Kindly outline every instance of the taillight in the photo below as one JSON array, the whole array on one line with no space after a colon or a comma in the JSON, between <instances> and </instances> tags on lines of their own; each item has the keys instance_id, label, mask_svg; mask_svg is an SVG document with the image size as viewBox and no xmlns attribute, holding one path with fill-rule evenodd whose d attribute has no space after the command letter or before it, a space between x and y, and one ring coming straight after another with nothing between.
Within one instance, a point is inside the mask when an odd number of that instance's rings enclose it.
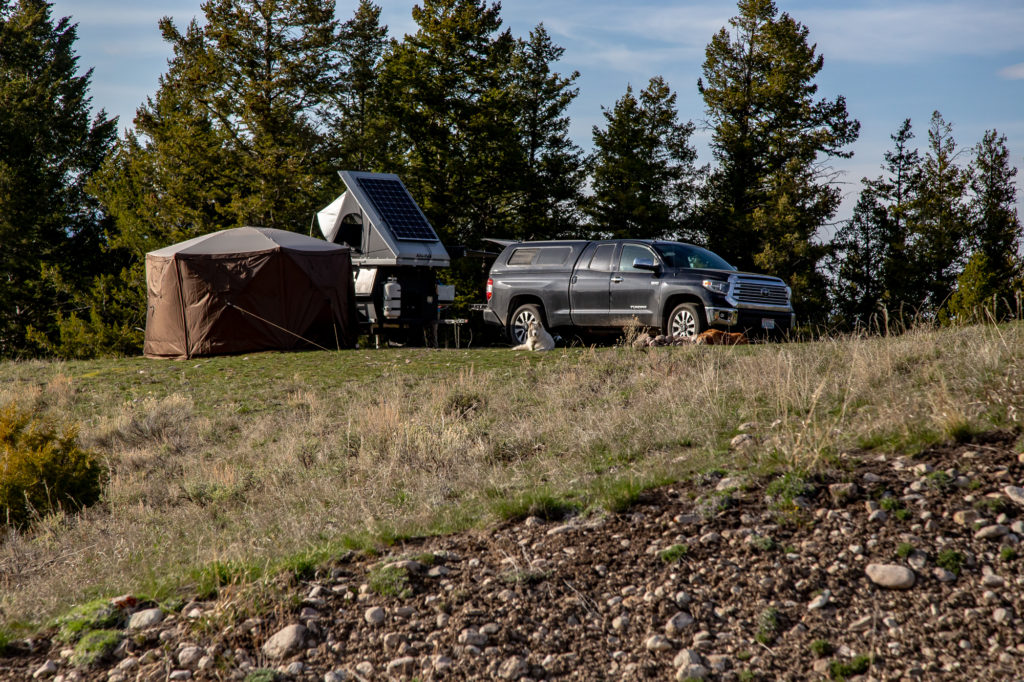
<instances>
[{"instance_id":1,"label":"taillight","mask_svg":"<svg viewBox=\"0 0 1024 682\"><path fill-rule=\"evenodd\" d=\"M488 302L491 300L493 292L493 279L489 278L487 281L486 292L486 299Z\"/></svg>"}]
</instances>

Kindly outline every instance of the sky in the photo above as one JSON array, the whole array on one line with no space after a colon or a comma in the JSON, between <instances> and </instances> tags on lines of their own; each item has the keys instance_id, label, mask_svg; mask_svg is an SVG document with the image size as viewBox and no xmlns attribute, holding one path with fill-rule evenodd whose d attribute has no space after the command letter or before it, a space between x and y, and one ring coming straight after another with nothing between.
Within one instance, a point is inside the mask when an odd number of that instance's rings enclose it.
<instances>
[{"instance_id":1,"label":"sky","mask_svg":"<svg viewBox=\"0 0 1024 682\"><path fill-rule=\"evenodd\" d=\"M833 161L845 199L836 220L848 219L864 176L877 177L892 135L906 117L912 121L916 145L924 152L930 118L937 109L951 125L965 163L987 129L1006 135L1013 165L1024 169L1024 0L775 0L778 8L806 26L825 64L817 79L819 97L845 96L849 115L861 122L860 138L851 148L853 159ZM592 127L605 125L601 107L610 109L631 84L637 92L655 75L663 76L676 93L680 119L693 121L698 126L692 140L702 163L711 161L710 133L704 126L705 108L697 90L706 44L737 12L735 1L719 0L610 0L504 0L501 16L514 35L524 37L540 22L565 53L554 69L564 74L577 70L579 95L569 109L572 139L584 149L592 149ZM122 129L130 125L138 106L154 92L172 51L159 35L157 21L168 15L180 26L201 15L200 0L53 0L53 16L69 16L78 26L77 50L82 68L93 68L92 93L94 107L120 117ZM392 37L400 38L417 30L410 13L416 0L376 0ZM351 18L358 0L336 0L340 20ZM1024 216L1024 172L1018 178L1018 213Z\"/></svg>"}]
</instances>

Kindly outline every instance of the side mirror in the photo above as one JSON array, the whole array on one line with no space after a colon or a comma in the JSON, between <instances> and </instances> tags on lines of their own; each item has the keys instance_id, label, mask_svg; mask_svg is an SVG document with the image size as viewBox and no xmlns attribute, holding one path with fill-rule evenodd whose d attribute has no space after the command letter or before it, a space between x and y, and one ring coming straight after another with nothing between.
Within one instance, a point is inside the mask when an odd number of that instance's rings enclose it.
<instances>
[{"instance_id":1,"label":"side mirror","mask_svg":"<svg viewBox=\"0 0 1024 682\"><path fill-rule=\"evenodd\" d=\"M631 267L638 270L646 270L654 272L658 271L659 267L652 259L646 258L635 258Z\"/></svg>"}]
</instances>

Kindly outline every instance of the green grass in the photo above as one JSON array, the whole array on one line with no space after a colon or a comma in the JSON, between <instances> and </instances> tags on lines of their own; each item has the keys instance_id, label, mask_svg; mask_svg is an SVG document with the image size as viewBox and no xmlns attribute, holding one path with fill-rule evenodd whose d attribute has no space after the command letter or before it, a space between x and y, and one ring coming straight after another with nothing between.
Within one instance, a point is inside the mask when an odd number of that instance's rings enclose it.
<instances>
[{"instance_id":1,"label":"green grass","mask_svg":"<svg viewBox=\"0 0 1024 682\"><path fill-rule=\"evenodd\" d=\"M914 545L910 543L906 542L902 542L897 545L896 551L896 555L900 558L905 559L911 555L915 549Z\"/></svg>"},{"instance_id":2,"label":"green grass","mask_svg":"<svg viewBox=\"0 0 1024 682\"><path fill-rule=\"evenodd\" d=\"M1003 547L1000 551L1000 557L1001 561L1008 563L1013 561L1017 559L1019 555L1015 548L1009 547Z\"/></svg>"},{"instance_id":3,"label":"green grass","mask_svg":"<svg viewBox=\"0 0 1024 682\"><path fill-rule=\"evenodd\" d=\"M125 638L120 630L99 629L87 632L76 642L70 661L74 666L87 667L99 663L109 658L120 643Z\"/></svg>"},{"instance_id":4,"label":"green grass","mask_svg":"<svg viewBox=\"0 0 1024 682\"><path fill-rule=\"evenodd\" d=\"M404 539L481 527L534 515L553 521L575 514L620 512L637 503L649 488L715 469L776 479L772 493L783 501L795 499L805 481L836 464L836 455L861 443L898 452L948 441L965 419L973 433L1014 426L1008 409L1024 410L1018 387L1024 380L1024 324L913 332L901 337L758 345L721 353L683 347L640 353L624 348L570 348L544 354L514 354L500 348L460 350L402 349L254 354L174 362L131 358L89 361L0 363L0 406L14 401L39 414L76 422L83 447L100 455L109 473L101 502L80 516L72 510L51 516L39 528L10 535L0 547L0 565L44 568L13 572L0 595L1 625L48 621L93 597L131 592L162 600L217 594L225 588L287 573L295 579L310 577L350 549L372 553ZM783 425L765 433L763 446L740 453L727 450L728 438L744 420L768 424L779 418ZM711 516L728 505L727 495L710 494L696 506Z\"/></svg>"},{"instance_id":5,"label":"green grass","mask_svg":"<svg viewBox=\"0 0 1024 682\"><path fill-rule=\"evenodd\" d=\"M689 551L688 545L684 544L675 544L668 548L659 552L657 557L665 563L674 563L679 561L686 556Z\"/></svg>"},{"instance_id":6,"label":"green grass","mask_svg":"<svg viewBox=\"0 0 1024 682\"><path fill-rule=\"evenodd\" d=\"M831 643L823 639L816 639L808 646L814 656L818 658L823 658L831 654L835 650Z\"/></svg>"},{"instance_id":7,"label":"green grass","mask_svg":"<svg viewBox=\"0 0 1024 682\"><path fill-rule=\"evenodd\" d=\"M370 589L381 596L388 597L406 598L412 595L408 572L403 568L396 566L379 565L373 568L368 574L367 578Z\"/></svg>"},{"instance_id":8,"label":"green grass","mask_svg":"<svg viewBox=\"0 0 1024 682\"><path fill-rule=\"evenodd\" d=\"M936 565L955 574L959 575L965 562L965 556L960 552L950 549L945 549L938 553L935 560Z\"/></svg>"},{"instance_id":9,"label":"green grass","mask_svg":"<svg viewBox=\"0 0 1024 682\"><path fill-rule=\"evenodd\" d=\"M778 610L773 608L767 608L760 613L757 620L757 631L755 635L755 640L761 644L766 645L770 645L776 639L780 627L779 618L780 614Z\"/></svg>"},{"instance_id":10,"label":"green grass","mask_svg":"<svg viewBox=\"0 0 1024 682\"><path fill-rule=\"evenodd\" d=\"M847 662L839 661L832 661L829 667L829 674L832 679L841 682L851 677L866 673L870 667L873 659L868 655L861 654Z\"/></svg>"}]
</instances>

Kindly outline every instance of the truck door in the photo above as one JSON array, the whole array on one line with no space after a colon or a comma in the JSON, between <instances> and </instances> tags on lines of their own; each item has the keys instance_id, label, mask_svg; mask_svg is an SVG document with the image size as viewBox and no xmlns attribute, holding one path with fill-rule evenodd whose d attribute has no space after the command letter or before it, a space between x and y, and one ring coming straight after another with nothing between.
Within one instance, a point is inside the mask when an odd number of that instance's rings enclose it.
<instances>
[{"instance_id":1,"label":"truck door","mask_svg":"<svg viewBox=\"0 0 1024 682\"><path fill-rule=\"evenodd\" d=\"M660 280L657 274L649 270L638 269L633 266L634 260L643 259L656 264L660 262L652 249L645 245L637 243L623 243L616 267L610 278L610 294L609 298L610 312L614 326L627 325L635 318L642 326L659 326L655 303L658 284Z\"/></svg>"},{"instance_id":2,"label":"truck door","mask_svg":"<svg viewBox=\"0 0 1024 682\"><path fill-rule=\"evenodd\" d=\"M616 247L614 243L598 243L592 245L581 257L571 277L570 284L570 302L572 321L574 325L585 327L609 326L609 289L614 253Z\"/></svg>"}]
</instances>

